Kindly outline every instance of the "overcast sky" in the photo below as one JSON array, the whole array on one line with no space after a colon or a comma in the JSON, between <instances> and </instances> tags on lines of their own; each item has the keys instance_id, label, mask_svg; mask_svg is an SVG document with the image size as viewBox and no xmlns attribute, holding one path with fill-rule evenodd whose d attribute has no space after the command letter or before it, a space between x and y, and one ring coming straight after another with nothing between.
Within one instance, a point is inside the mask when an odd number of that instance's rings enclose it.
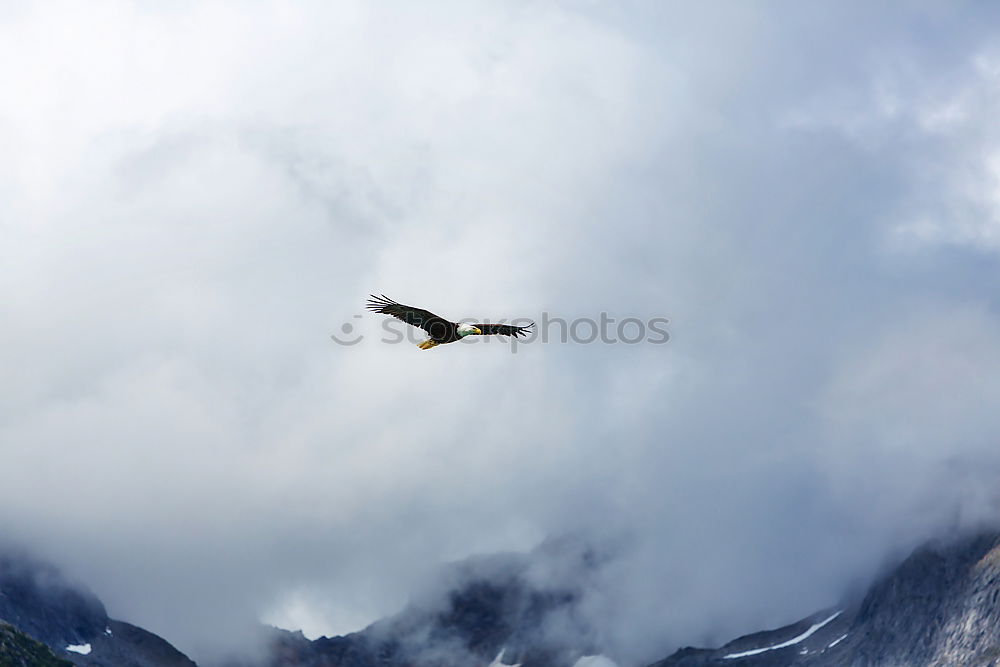
<instances>
[{"instance_id":1,"label":"overcast sky","mask_svg":"<svg viewBox=\"0 0 1000 667\"><path fill-rule=\"evenodd\" d=\"M786 623L829 605L928 536L990 523L1000 507L1000 43L1000 6L990 2L520 2L261 2L33 2L0 4L0 528L90 584L115 617L146 626L200 659L239 639L248 619L262 618L315 635L349 632L398 609L439 564L480 552L529 549L550 534L628 535L627 548L603 576L606 633L636 661ZM481 340L431 349L382 342L381 317L362 312L369 291L458 318L670 318L667 344L510 343ZM347 323L359 344L337 345Z\"/></svg>"}]
</instances>

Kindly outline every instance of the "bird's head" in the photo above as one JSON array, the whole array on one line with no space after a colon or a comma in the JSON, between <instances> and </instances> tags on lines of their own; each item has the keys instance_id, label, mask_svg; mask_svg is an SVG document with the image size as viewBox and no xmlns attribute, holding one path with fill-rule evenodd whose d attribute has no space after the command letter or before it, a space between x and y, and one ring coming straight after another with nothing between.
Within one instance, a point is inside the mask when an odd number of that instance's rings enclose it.
<instances>
[{"instance_id":1,"label":"bird's head","mask_svg":"<svg viewBox=\"0 0 1000 667\"><path fill-rule=\"evenodd\" d=\"M460 337L464 337L470 335L482 335L482 332L479 328L469 324L461 323L457 328L457 333Z\"/></svg>"}]
</instances>

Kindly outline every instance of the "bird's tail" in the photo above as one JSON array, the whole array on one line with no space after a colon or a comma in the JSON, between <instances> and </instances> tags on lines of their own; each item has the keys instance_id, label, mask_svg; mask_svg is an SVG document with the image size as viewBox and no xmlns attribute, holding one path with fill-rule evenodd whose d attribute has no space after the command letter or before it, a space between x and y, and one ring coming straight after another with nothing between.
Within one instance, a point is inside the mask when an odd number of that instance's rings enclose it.
<instances>
[{"instance_id":1,"label":"bird's tail","mask_svg":"<svg viewBox=\"0 0 1000 667\"><path fill-rule=\"evenodd\" d=\"M430 349L440 344L438 342L432 339L428 339L418 344L418 347L423 350Z\"/></svg>"}]
</instances>

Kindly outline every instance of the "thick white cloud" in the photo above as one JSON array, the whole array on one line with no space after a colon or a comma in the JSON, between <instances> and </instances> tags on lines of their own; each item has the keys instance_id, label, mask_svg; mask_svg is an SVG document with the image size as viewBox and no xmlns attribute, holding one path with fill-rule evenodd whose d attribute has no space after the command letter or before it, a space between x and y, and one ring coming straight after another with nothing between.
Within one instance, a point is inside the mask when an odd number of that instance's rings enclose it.
<instances>
[{"instance_id":1,"label":"thick white cloud","mask_svg":"<svg viewBox=\"0 0 1000 667\"><path fill-rule=\"evenodd\" d=\"M993 508L997 341L996 263L996 35L981 4L871 9L860 2L832 7L574 3L107 3L96 7L67 2L8 8L0 16L0 75L11 103L0 109L0 355L1 527L93 583L113 614L147 626L201 657L233 641L254 617L309 624L309 632L345 632L395 609L441 562L478 552L529 547L544 536L569 531L621 537L627 545L589 604L623 660L654 659L677 645L714 641L809 614L874 572L885 557L947 527L980 524ZM356 317L369 290L458 317L670 317L667 345L508 344L482 340L430 351L382 343L379 317ZM333 332L366 336L356 347L332 344Z\"/></svg>"}]
</instances>

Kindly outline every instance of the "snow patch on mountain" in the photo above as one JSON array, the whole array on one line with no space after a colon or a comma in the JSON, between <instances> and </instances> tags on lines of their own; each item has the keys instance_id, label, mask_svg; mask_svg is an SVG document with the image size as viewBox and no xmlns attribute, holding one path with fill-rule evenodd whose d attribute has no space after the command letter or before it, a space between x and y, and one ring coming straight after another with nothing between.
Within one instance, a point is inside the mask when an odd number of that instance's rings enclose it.
<instances>
[{"instance_id":1,"label":"snow patch on mountain","mask_svg":"<svg viewBox=\"0 0 1000 667\"><path fill-rule=\"evenodd\" d=\"M840 615L843 611L838 611L826 619L812 626L806 631L800 635L782 643L767 647L755 649L737 653L728 654L722 657L725 659L735 659L755 655L769 651L788 647L794 645L803 641L812 635L818 630L832 621Z\"/></svg>"}]
</instances>

